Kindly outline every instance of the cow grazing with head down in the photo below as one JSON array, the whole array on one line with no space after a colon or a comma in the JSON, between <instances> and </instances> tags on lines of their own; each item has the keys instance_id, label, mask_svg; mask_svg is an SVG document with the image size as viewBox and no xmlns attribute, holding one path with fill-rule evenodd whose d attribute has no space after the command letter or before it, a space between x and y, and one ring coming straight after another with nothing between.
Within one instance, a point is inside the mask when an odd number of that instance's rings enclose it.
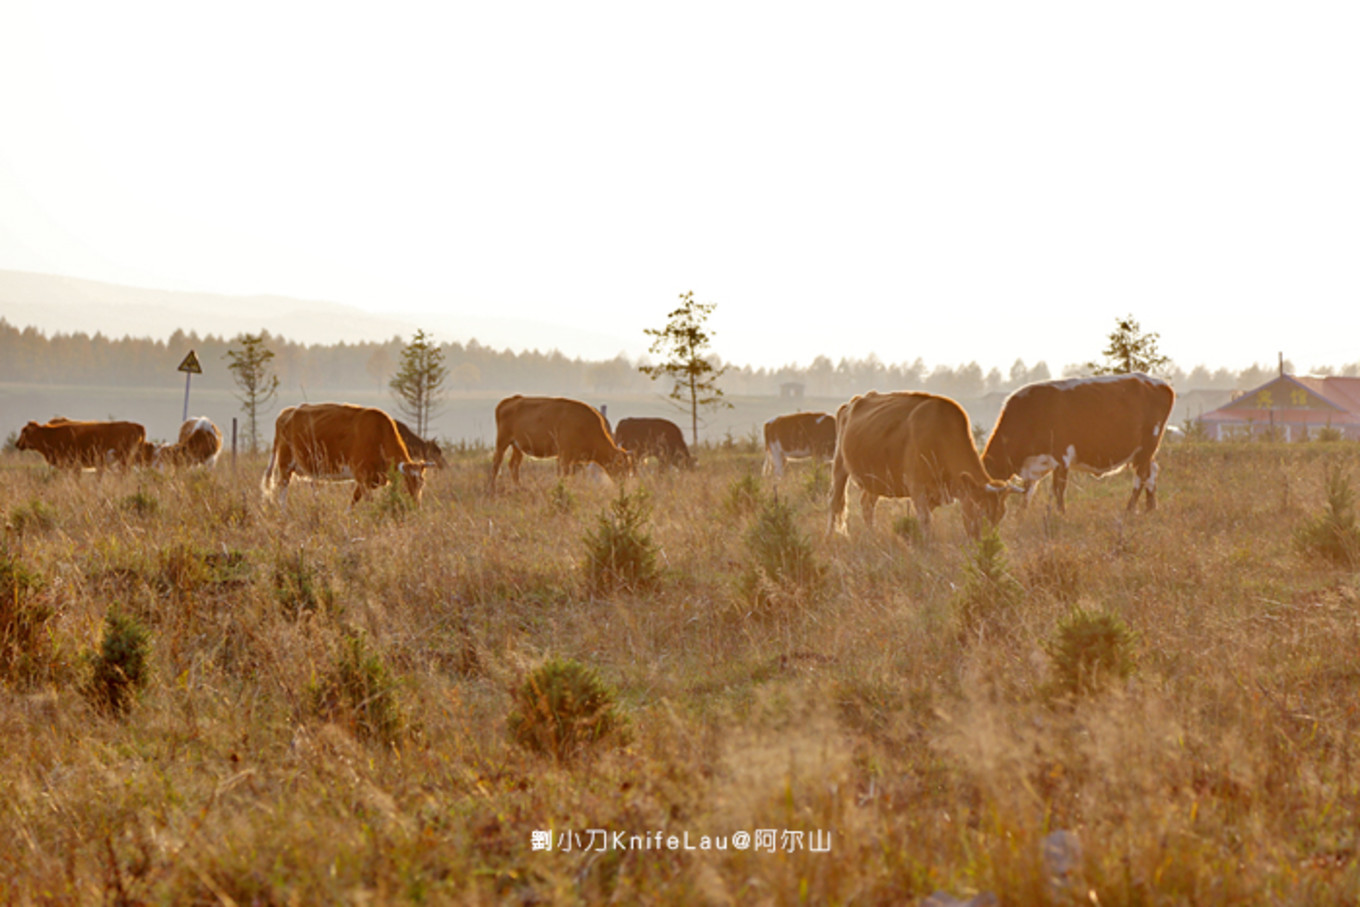
<instances>
[{"instance_id":1,"label":"cow grazing with head down","mask_svg":"<svg viewBox=\"0 0 1360 907\"><path fill-rule=\"evenodd\" d=\"M764 424L764 439L766 454L762 472L767 475L773 473L776 479L782 477L785 461L792 459L814 458L820 461L831 461L835 453L837 434L836 418L827 413L811 412L801 412L775 417Z\"/></svg>"},{"instance_id":2,"label":"cow grazing with head down","mask_svg":"<svg viewBox=\"0 0 1360 907\"><path fill-rule=\"evenodd\" d=\"M440 470L448 467L439 444L432 440L421 439L410 427L400 420L394 419L398 431L412 458L426 461Z\"/></svg>"},{"instance_id":3,"label":"cow grazing with head down","mask_svg":"<svg viewBox=\"0 0 1360 907\"><path fill-rule=\"evenodd\" d=\"M140 461L145 440L145 429L141 424L124 421L79 421L56 417L47 423L28 422L21 431L15 447L22 451L31 450L40 453L51 467L77 471L90 468L101 470L113 464L124 468Z\"/></svg>"},{"instance_id":4,"label":"cow grazing with head down","mask_svg":"<svg viewBox=\"0 0 1360 907\"><path fill-rule=\"evenodd\" d=\"M1031 497L1039 481L1052 471L1054 496L1059 512L1066 510L1064 496L1070 470L1075 469L1106 476L1130 465L1136 477L1126 510L1135 510L1140 493L1146 493L1146 510L1155 509L1157 466L1155 458L1175 401L1175 393L1168 383L1141 373L1132 373L1041 382L1017 389L1006 401L983 454L983 463L992 475L1021 478Z\"/></svg>"},{"instance_id":5,"label":"cow grazing with head down","mask_svg":"<svg viewBox=\"0 0 1360 907\"><path fill-rule=\"evenodd\" d=\"M617 480L633 471L632 455L615 443L601 413L586 403L568 398L515 395L502 400L495 409L496 439L489 486L494 493L496 477L506 451L510 451L509 472L517 485L522 457L557 458L558 475L567 475L586 463L596 463Z\"/></svg>"},{"instance_id":6,"label":"cow grazing with head down","mask_svg":"<svg viewBox=\"0 0 1360 907\"><path fill-rule=\"evenodd\" d=\"M696 464L684 440L682 430L672 421L662 418L626 418L620 421L614 432L615 442L630 453L637 464L649 456L655 456L662 466L691 468Z\"/></svg>"},{"instance_id":7,"label":"cow grazing with head down","mask_svg":"<svg viewBox=\"0 0 1360 907\"><path fill-rule=\"evenodd\" d=\"M391 416L379 409L336 403L298 405L283 410L278 417L270 462L262 480L262 489L267 495L281 484L280 503L286 502L287 485L294 474L314 479L335 481L352 480L357 483L350 507L358 503L367 492L387 484L389 471L396 470L403 477L405 489L416 504L420 503L427 463L412 459Z\"/></svg>"},{"instance_id":8,"label":"cow grazing with head down","mask_svg":"<svg viewBox=\"0 0 1360 907\"><path fill-rule=\"evenodd\" d=\"M983 466L974 443L967 414L958 403L948 398L920 392L867 393L841 405L836 414L837 441L834 456L829 530L845 533L846 483L852 477L861 490L861 504L865 523L871 530L878 497L911 498L923 531L929 535L931 513L936 506L960 499L965 527L971 537L979 538L984 521L994 527L1004 516L1007 494L1022 490L994 480Z\"/></svg>"},{"instance_id":9,"label":"cow grazing with head down","mask_svg":"<svg viewBox=\"0 0 1360 907\"><path fill-rule=\"evenodd\" d=\"M151 461L155 466L188 467L203 465L210 468L214 466L223 444L221 431L209 418L200 416L185 421L181 426L176 443L157 447L151 455Z\"/></svg>"}]
</instances>

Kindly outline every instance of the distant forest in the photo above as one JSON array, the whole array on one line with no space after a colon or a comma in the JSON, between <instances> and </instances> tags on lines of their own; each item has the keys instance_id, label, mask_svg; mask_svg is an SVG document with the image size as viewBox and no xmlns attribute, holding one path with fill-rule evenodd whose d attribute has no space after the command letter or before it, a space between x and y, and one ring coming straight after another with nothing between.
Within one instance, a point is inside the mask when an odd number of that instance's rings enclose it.
<instances>
[{"instance_id":1,"label":"distant forest","mask_svg":"<svg viewBox=\"0 0 1360 907\"><path fill-rule=\"evenodd\" d=\"M167 340L60 333L49 336L35 328L17 328L0 318L0 383L136 387L162 385L191 348L204 368L194 385L205 388L231 389L232 384L224 356L235 340L178 331ZM920 388L966 401L1014 389L1026 383L1080 373L1078 366L1066 366L1055 376L1043 361L1030 365L1018 358L1006 372L973 363L928 367L921 358L901 363L885 363L872 356L862 359L833 361L820 356L807 366L769 369L730 364L720 383L726 394L753 396L777 395L785 382L801 382L809 396L847 396L871 388ZM442 344L447 368L446 390L566 394L647 393L658 388L624 356L599 362L570 358L558 352L496 350L473 341ZM402 338L352 344L307 345L268 335L267 346L277 355L272 364L284 389L371 390L385 392L407 340ZM1235 371L1198 366L1187 372L1177 367L1165 375L1180 391L1247 389L1262 384L1278 371L1275 363ZM1337 369L1314 369L1314 373L1360 376L1360 362Z\"/></svg>"}]
</instances>

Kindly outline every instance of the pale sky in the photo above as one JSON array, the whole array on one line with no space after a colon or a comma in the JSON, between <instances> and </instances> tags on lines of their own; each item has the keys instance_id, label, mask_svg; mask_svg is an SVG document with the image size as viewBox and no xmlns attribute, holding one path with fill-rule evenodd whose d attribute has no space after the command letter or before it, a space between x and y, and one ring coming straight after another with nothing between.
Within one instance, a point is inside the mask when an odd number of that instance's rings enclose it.
<instances>
[{"instance_id":1,"label":"pale sky","mask_svg":"<svg viewBox=\"0 0 1360 907\"><path fill-rule=\"evenodd\" d=\"M1299 368L1360 361L1360 3L1169 2L587 3L84 2L8 0L0 7L0 266L161 289L292 296L340 302L426 324L439 337L598 358L639 355L684 290L715 304L713 351L737 365L807 364L817 355L1007 368L1018 358L1060 367L1096 357L1117 316L1132 312L1178 364L1241 367L1285 353Z\"/></svg>"}]
</instances>

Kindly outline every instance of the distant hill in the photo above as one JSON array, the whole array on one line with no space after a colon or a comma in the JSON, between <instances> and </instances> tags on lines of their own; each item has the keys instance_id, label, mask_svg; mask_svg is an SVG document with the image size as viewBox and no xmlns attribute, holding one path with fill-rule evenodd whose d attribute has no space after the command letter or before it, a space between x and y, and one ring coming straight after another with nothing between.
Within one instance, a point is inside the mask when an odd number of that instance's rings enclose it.
<instances>
[{"instance_id":1,"label":"distant hill","mask_svg":"<svg viewBox=\"0 0 1360 907\"><path fill-rule=\"evenodd\" d=\"M346 304L273 295L242 296L148 289L38 273L0 270L0 317L17 327L33 327L48 333L101 333L110 339L126 336L165 339L178 330L230 339L242 333L264 331L307 345L387 341L395 335L408 339L418 327L433 335L437 341L466 343L472 339L496 349L559 351L570 357L601 360L613 358L631 345L629 340L610 333L608 327L532 322L505 314L469 314L458 312L416 315L398 312L380 316ZM632 338L631 346L641 346L641 338Z\"/></svg>"},{"instance_id":2,"label":"distant hill","mask_svg":"<svg viewBox=\"0 0 1360 907\"><path fill-rule=\"evenodd\" d=\"M125 336L163 338L181 330L230 338L244 332L268 331L300 342L327 344L387 339L395 335L409 336L419 325L404 319L379 316L342 304L277 296L239 296L145 289L52 275L0 270L0 316L19 328L31 326L48 333L101 333L112 338Z\"/></svg>"}]
</instances>

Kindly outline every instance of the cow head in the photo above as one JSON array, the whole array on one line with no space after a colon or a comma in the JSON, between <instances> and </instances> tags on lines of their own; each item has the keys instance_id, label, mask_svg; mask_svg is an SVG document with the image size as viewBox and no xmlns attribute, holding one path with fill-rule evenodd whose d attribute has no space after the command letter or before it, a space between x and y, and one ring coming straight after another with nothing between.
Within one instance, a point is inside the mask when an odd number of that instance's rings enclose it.
<instances>
[{"instance_id":1,"label":"cow head","mask_svg":"<svg viewBox=\"0 0 1360 907\"><path fill-rule=\"evenodd\" d=\"M418 506L421 502L421 498L425 477L425 471L431 464L424 461L409 461L398 464L397 468L403 477L405 489L408 494Z\"/></svg>"},{"instance_id":2,"label":"cow head","mask_svg":"<svg viewBox=\"0 0 1360 907\"><path fill-rule=\"evenodd\" d=\"M39 428L39 424L30 420L21 431L15 445L17 450L25 451L34 449L34 443L36 440Z\"/></svg>"},{"instance_id":3,"label":"cow head","mask_svg":"<svg viewBox=\"0 0 1360 907\"><path fill-rule=\"evenodd\" d=\"M611 478L618 481L625 477L634 475L636 462L633 454L622 448L616 448L614 456L606 463L602 464Z\"/></svg>"},{"instance_id":4,"label":"cow head","mask_svg":"<svg viewBox=\"0 0 1360 907\"><path fill-rule=\"evenodd\" d=\"M995 528L1004 517L1008 495L1015 493L1024 494L1024 488L1015 485L993 480L984 483L967 473L961 473L962 494L961 499L961 508L964 525L969 537L976 540L980 537L984 526Z\"/></svg>"}]
</instances>

